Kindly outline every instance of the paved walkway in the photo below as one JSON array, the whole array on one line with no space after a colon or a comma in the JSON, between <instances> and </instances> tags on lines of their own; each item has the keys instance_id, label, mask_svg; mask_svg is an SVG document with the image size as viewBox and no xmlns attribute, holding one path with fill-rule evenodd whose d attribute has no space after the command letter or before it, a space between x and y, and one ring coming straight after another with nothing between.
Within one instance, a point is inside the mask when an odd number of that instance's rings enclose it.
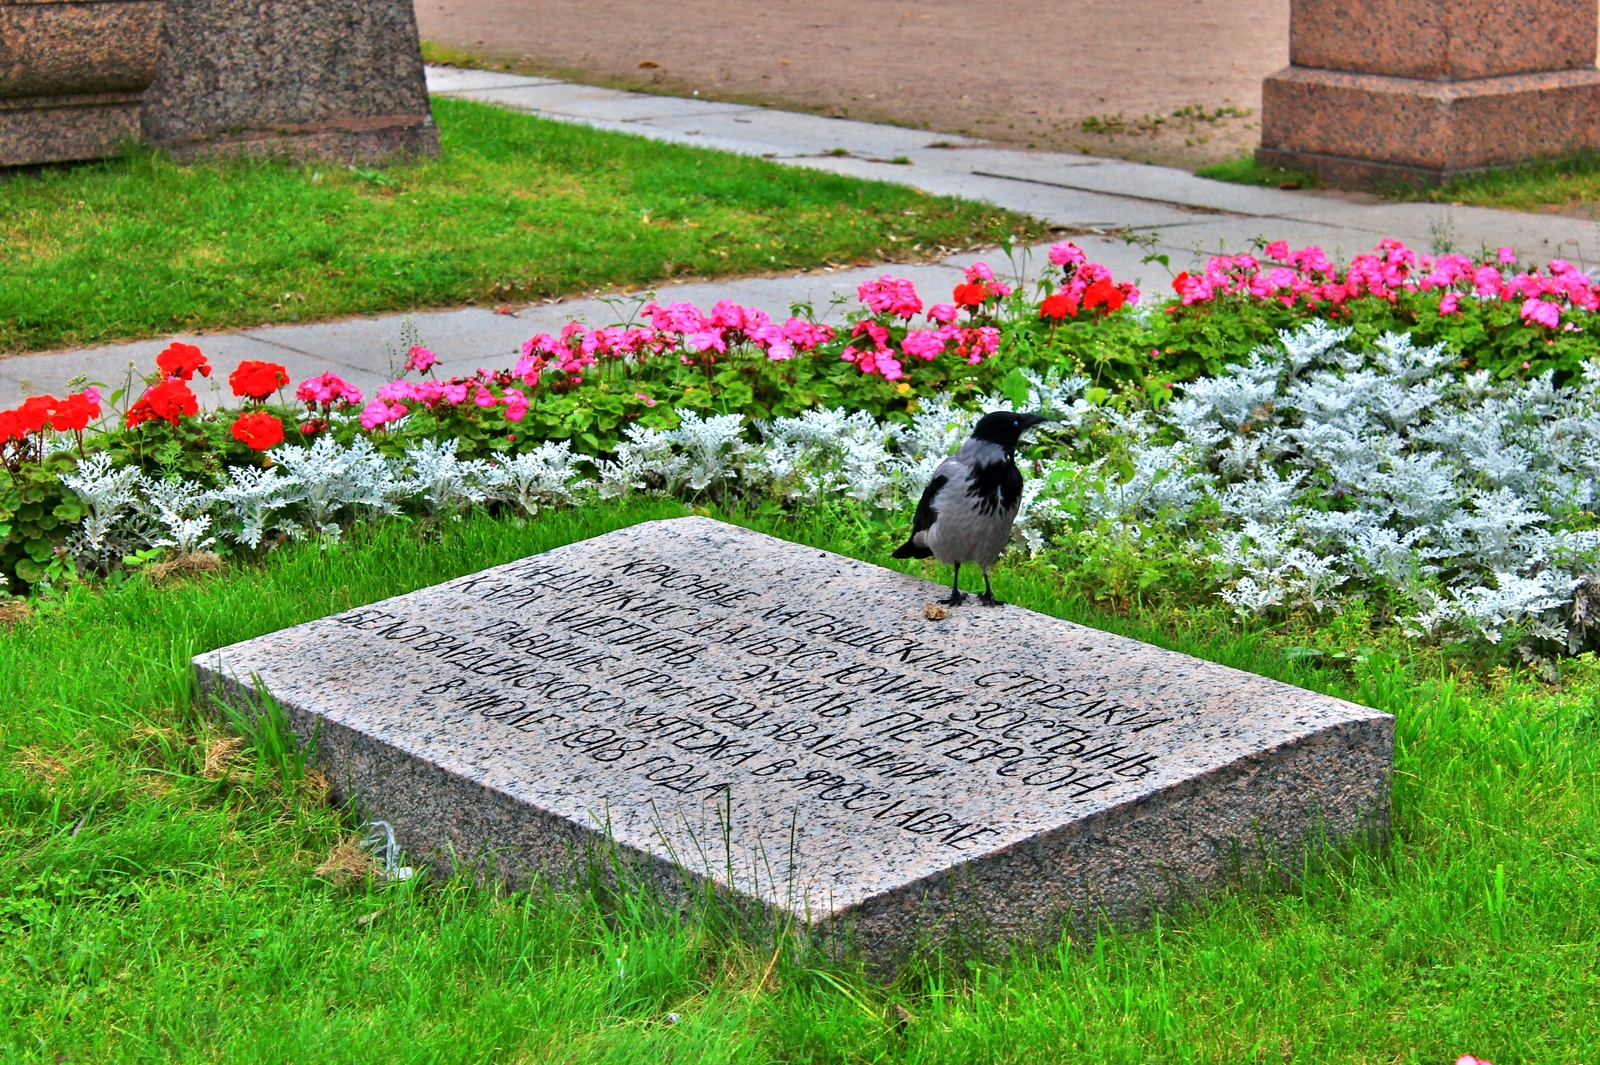
<instances>
[{"instance_id":1,"label":"paved walkway","mask_svg":"<svg viewBox=\"0 0 1600 1065\"><path fill-rule=\"evenodd\" d=\"M431 67L430 90L527 110L547 117L669 141L762 156L787 164L912 185L928 192L961 196L1028 213L1085 234L1074 238L1119 278L1134 277L1146 288L1164 290L1169 275L1163 267L1140 262L1145 252L1111 231L1153 235L1176 272L1219 250L1244 251L1254 237L1317 245L1343 258L1367 250L1387 235L1422 249L1512 246L1535 261L1560 255L1584 263L1600 263L1600 226L1563 217L1433 205L1376 203L1336 194L1246 188L1197 178L1183 171L1094 157L1010 150L906 129L709 101L647 95L496 73ZM240 359L267 359L285 364L296 381L332 368L368 392L391 377L384 342L395 343L404 314L325 323L266 327L198 338L215 365L228 370ZM522 307L514 317L475 307L413 315L423 339L453 372L511 365L523 340L534 332L555 330L572 317L598 326L616 321L614 306L590 299ZM781 316L793 301L811 302L822 313L835 293L852 294L859 281L890 271L914 280L923 294L944 297L969 262L981 257L1000 269L1002 255L959 255L939 264L819 271L784 277L663 286L659 297L707 304L725 296ZM116 386L124 380L130 364L147 371L165 341L145 341L76 351L0 358L0 407L34 391L57 391L75 374Z\"/></svg>"}]
</instances>

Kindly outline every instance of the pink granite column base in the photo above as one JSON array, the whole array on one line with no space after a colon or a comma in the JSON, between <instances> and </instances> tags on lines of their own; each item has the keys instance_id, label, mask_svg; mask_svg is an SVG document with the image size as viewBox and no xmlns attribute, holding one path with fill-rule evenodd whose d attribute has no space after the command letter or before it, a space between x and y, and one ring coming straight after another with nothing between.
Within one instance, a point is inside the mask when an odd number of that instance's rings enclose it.
<instances>
[{"instance_id":1,"label":"pink granite column base","mask_svg":"<svg viewBox=\"0 0 1600 1065\"><path fill-rule=\"evenodd\" d=\"M1262 145L1256 156L1262 163L1307 171L1336 187L1367 187L1386 182L1440 183L1460 174L1600 148L1600 70L1594 67L1446 82L1290 66L1264 81Z\"/></svg>"},{"instance_id":2,"label":"pink granite column base","mask_svg":"<svg viewBox=\"0 0 1600 1065\"><path fill-rule=\"evenodd\" d=\"M117 155L124 143L140 139L140 94L136 92L19 99L0 99L0 167L97 159Z\"/></svg>"}]
</instances>

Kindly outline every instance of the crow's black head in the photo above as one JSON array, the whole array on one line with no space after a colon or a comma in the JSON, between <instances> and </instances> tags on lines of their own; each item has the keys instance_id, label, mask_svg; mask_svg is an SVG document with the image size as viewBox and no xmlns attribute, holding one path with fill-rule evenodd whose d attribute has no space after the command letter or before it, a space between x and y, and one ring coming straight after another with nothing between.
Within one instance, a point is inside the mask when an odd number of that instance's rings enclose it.
<instances>
[{"instance_id":1,"label":"crow's black head","mask_svg":"<svg viewBox=\"0 0 1600 1065\"><path fill-rule=\"evenodd\" d=\"M1000 411L987 414L979 420L972 434L972 438L997 444L1009 452L1014 451L1022 433L1033 427L1053 419L1034 414Z\"/></svg>"}]
</instances>

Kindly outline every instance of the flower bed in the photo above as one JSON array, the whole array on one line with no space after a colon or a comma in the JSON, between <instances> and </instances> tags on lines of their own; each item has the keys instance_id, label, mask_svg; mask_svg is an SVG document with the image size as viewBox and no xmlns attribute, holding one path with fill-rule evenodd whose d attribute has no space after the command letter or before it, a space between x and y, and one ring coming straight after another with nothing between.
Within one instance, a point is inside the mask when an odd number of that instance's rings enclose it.
<instances>
[{"instance_id":1,"label":"flower bed","mask_svg":"<svg viewBox=\"0 0 1600 1065\"><path fill-rule=\"evenodd\" d=\"M904 508L981 410L1009 406L1052 411L1063 419L1036 447L1016 538L1029 551L1119 549L1190 561L1185 580L1248 615L1360 608L1423 637L1450 632L1576 652L1589 640L1589 598L1600 535L1590 528L1600 450L1592 326L1600 295L1586 276L1558 260L1546 271L1518 270L1505 249L1488 261L1420 256L1389 241L1340 272L1316 249L1214 258L1200 275L1179 274L1167 304L1153 308L1070 243L1052 247L1049 267L1030 292L977 263L944 303L927 305L909 282L887 276L860 286L860 306L835 328L802 309L782 322L734 303L646 305L631 323L531 337L515 367L450 378L416 337L404 338L405 374L368 397L330 372L295 384L276 363L242 362L227 379L242 408L201 414L191 382L213 371L200 348L170 345L137 396L83 389L62 400L39 396L0 416L0 570L17 591L116 572L168 552L259 553L290 537L337 536L350 521L398 510L443 519L483 505L535 513L595 493L657 492L756 503L848 498L879 512Z\"/></svg>"}]
</instances>

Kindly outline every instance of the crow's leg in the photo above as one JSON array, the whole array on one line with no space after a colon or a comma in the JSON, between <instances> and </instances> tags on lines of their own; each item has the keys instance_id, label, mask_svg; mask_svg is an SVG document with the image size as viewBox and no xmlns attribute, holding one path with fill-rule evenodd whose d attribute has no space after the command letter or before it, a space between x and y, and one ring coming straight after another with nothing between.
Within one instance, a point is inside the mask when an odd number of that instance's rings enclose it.
<instances>
[{"instance_id":1,"label":"crow's leg","mask_svg":"<svg viewBox=\"0 0 1600 1065\"><path fill-rule=\"evenodd\" d=\"M940 601L945 606L957 606L962 604L966 597L959 589L959 576L960 562L955 563L950 597Z\"/></svg>"},{"instance_id":2,"label":"crow's leg","mask_svg":"<svg viewBox=\"0 0 1600 1065\"><path fill-rule=\"evenodd\" d=\"M1002 601L998 600L993 593L988 572L986 569L982 571L985 584L985 591L979 597L979 601L988 606L1000 606L1007 605Z\"/></svg>"}]
</instances>

